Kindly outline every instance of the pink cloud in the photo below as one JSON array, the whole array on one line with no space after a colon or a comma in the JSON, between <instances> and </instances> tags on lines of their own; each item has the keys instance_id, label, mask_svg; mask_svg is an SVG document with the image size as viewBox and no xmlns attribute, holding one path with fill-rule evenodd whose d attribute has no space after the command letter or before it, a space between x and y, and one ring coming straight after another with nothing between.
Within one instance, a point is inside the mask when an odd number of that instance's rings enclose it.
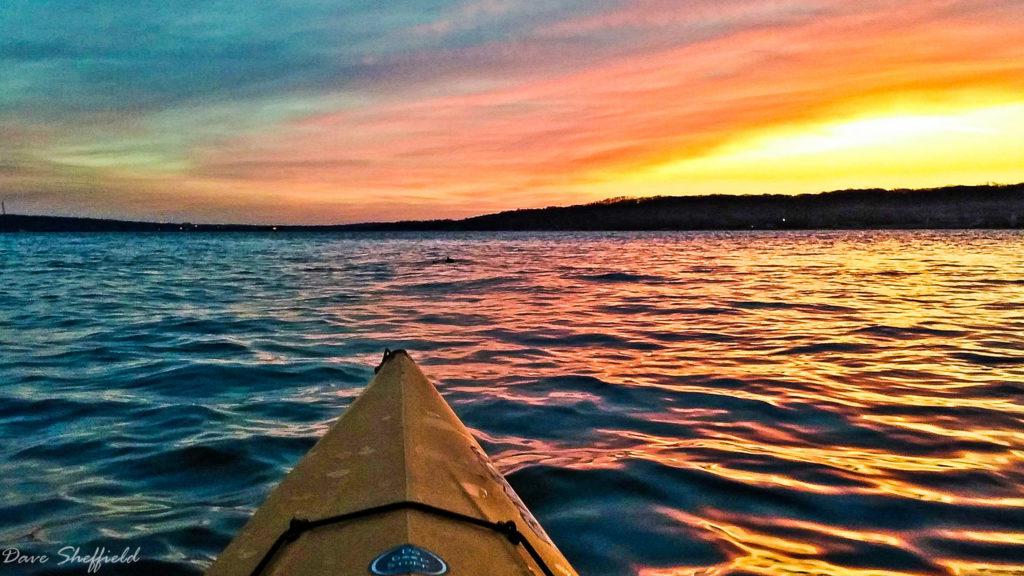
<instances>
[{"instance_id":1,"label":"pink cloud","mask_svg":"<svg viewBox=\"0 0 1024 576\"><path fill-rule=\"evenodd\" d=\"M200 153L193 177L214 185L304 191L309 202L342 197L358 203L368 197L416 199L419 204L410 216L434 217L465 205L470 212L573 200L567 191L608 171L700 155L751 130L851 113L894 97L946 98L970 90L1020 94L1024 87L1024 47L1013 40L1013 21L1005 17L1012 6L988 6L984 11L959 2L922 1L905 3L895 12L889 3L850 4L835 2L741 2L722 12L709 2L687 3L688 11L675 2L649 1L605 15L549 27L546 32L581 33L627 27L672 26L678 21L695 22L712 11L720 20L770 21L779 15L827 12L831 17L794 20L785 25L744 25L726 35L678 46L591 62L580 70L534 78L497 89L409 100L398 98L338 113L310 117L269 134L237 140ZM497 43L471 50L508 50Z\"/></svg>"}]
</instances>

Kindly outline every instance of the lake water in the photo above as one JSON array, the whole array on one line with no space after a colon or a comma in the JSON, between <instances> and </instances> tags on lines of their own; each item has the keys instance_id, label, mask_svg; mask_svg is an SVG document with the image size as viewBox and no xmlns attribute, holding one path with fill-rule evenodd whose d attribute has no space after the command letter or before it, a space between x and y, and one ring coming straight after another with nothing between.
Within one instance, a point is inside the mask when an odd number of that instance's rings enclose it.
<instances>
[{"instance_id":1,"label":"lake water","mask_svg":"<svg viewBox=\"0 0 1024 576\"><path fill-rule=\"evenodd\" d=\"M777 574L1024 574L1024 234L1017 232L879 232L304 235L0 235L0 547L53 555L63 545L140 548L142 561L127 568L106 565L99 573L196 574L204 570L266 495L364 387L385 346L409 349L580 573L588 575ZM86 573L48 565L0 566L0 574Z\"/></svg>"}]
</instances>

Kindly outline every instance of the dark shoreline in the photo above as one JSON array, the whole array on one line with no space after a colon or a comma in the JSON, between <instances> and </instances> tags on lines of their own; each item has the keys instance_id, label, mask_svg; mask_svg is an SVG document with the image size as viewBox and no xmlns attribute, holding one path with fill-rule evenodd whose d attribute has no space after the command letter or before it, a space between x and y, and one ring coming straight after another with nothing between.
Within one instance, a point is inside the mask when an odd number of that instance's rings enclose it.
<instances>
[{"instance_id":1,"label":"dark shoreline","mask_svg":"<svg viewBox=\"0 0 1024 576\"><path fill-rule=\"evenodd\" d=\"M850 190L798 195L718 195L614 199L586 205L515 210L457 220L402 221L336 225L261 225L166 223L52 216L0 215L0 232L370 232L393 231L551 231L772 230L937 229L1024 229L1024 184L1009 185L961 186L913 190Z\"/></svg>"}]
</instances>

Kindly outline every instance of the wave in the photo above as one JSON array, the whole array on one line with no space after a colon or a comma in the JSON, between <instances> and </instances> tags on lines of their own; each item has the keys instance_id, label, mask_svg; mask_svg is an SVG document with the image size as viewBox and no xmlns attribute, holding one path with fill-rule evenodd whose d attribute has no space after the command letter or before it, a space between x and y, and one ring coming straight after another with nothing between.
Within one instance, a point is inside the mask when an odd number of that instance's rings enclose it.
<instances>
[{"instance_id":1,"label":"wave","mask_svg":"<svg viewBox=\"0 0 1024 576\"><path fill-rule=\"evenodd\" d=\"M200 574L253 511L365 385L384 348L408 347L580 573L598 576L691 573L958 573L984 565L1024 571L1021 453L1022 339L1020 234L983 231L790 233L431 235L294 235L287 238L74 235L0 237L0 250L19 265L2 270L0 322L0 542L52 553L55 543L142 547L144 560L123 573ZM434 255L458 255L458 265L431 264Z\"/></svg>"}]
</instances>

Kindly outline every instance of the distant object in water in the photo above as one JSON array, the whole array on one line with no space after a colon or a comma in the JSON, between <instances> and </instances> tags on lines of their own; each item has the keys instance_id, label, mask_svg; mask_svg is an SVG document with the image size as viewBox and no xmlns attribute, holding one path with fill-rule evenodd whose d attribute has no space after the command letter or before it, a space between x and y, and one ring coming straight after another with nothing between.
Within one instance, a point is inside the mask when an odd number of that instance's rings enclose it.
<instances>
[{"instance_id":1,"label":"distant object in water","mask_svg":"<svg viewBox=\"0 0 1024 576\"><path fill-rule=\"evenodd\" d=\"M456 264L460 262L460 260L455 259L450 256L451 255L447 255L443 258L431 260L430 264Z\"/></svg>"}]
</instances>

